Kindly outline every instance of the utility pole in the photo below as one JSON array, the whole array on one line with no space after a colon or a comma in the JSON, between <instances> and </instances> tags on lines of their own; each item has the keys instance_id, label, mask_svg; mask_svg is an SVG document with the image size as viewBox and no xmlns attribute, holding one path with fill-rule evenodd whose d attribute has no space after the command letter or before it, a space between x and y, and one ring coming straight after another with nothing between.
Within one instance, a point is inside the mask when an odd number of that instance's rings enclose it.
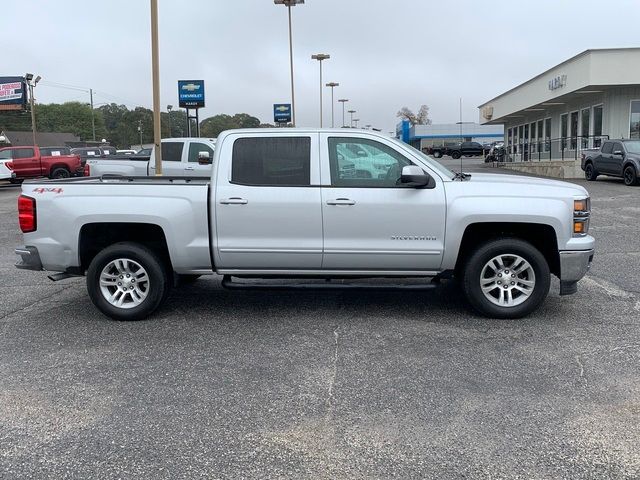
<instances>
[{"instance_id":1,"label":"utility pole","mask_svg":"<svg viewBox=\"0 0 640 480\"><path fill-rule=\"evenodd\" d=\"M172 130L172 125L171 112L173 108L173 105L169 105L171 104L167 105L168 116L169 124L169 130L170 130L169 134L169 138L171 138L173 137Z\"/></svg>"},{"instance_id":2,"label":"utility pole","mask_svg":"<svg viewBox=\"0 0 640 480\"><path fill-rule=\"evenodd\" d=\"M340 85L339 84L339 83L334 82L330 82L326 84L326 86L331 88L331 110L332 128L335 128L334 117L334 88Z\"/></svg>"},{"instance_id":3,"label":"utility pole","mask_svg":"<svg viewBox=\"0 0 640 480\"><path fill-rule=\"evenodd\" d=\"M142 122L141 118L138 122L138 129L140 140L140 149L144 148L143 147L143 131L142 126Z\"/></svg>"},{"instance_id":4,"label":"utility pole","mask_svg":"<svg viewBox=\"0 0 640 480\"><path fill-rule=\"evenodd\" d=\"M152 54L152 73L153 95L154 143L155 168L156 176L162 176L162 160L161 137L161 118L159 68L158 19L158 0L150 0L151 12L151 32Z\"/></svg>"},{"instance_id":5,"label":"utility pole","mask_svg":"<svg viewBox=\"0 0 640 480\"><path fill-rule=\"evenodd\" d=\"M322 92L323 88L322 79L322 61L330 59L330 55L326 54L314 54L311 58L319 61L320 69L320 128L324 127L323 126L323 109Z\"/></svg>"},{"instance_id":6,"label":"utility pole","mask_svg":"<svg viewBox=\"0 0 640 480\"><path fill-rule=\"evenodd\" d=\"M26 73L25 77L29 90L29 95L31 111L32 132L33 138L33 145L36 146L37 145L36 138L36 123L35 110L34 89L37 84L41 79L41 77L37 76L34 81L34 75L30 73Z\"/></svg>"},{"instance_id":7,"label":"utility pole","mask_svg":"<svg viewBox=\"0 0 640 480\"><path fill-rule=\"evenodd\" d=\"M93 91L90 87L90 98L91 114L92 126L93 140L95 143L96 139L96 132L95 123L94 108L93 95Z\"/></svg>"},{"instance_id":8,"label":"utility pole","mask_svg":"<svg viewBox=\"0 0 640 480\"><path fill-rule=\"evenodd\" d=\"M353 118L353 114L356 113L356 110L349 110L348 113L350 113L351 117L350 122L350 127L353 128L353 123L354 119Z\"/></svg>"},{"instance_id":9,"label":"utility pole","mask_svg":"<svg viewBox=\"0 0 640 480\"><path fill-rule=\"evenodd\" d=\"M342 103L342 126L343 128L346 126L345 123L345 103L349 101L349 99L339 99L338 102Z\"/></svg>"}]
</instances>

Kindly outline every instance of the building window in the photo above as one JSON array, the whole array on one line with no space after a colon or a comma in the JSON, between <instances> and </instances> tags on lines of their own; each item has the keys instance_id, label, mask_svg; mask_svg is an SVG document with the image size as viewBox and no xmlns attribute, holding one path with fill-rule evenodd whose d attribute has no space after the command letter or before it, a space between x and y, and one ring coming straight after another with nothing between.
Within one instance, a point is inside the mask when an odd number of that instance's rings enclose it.
<instances>
[{"instance_id":1,"label":"building window","mask_svg":"<svg viewBox=\"0 0 640 480\"><path fill-rule=\"evenodd\" d=\"M581 126L581 148L589 148L590 141L589 137L590 133L590 109L586 108L581 111L581 122L580 120Z\"/></svg>"},{"instance_id":2,"label":"building window","mask_svg":"<svg viewBox=\"0 0 640 480\"><path fill-rule=\"evenodd\" d=\"M524 149L523 150L524 136L524 128L521 124L518 128L518 145L519 143L518 149L518 153L522 154Z\"/></svg>"},{"instance_id":3,"label":"building window","mask_svg":"<svg viewBox=\"0 0 640 480\"><path fill-rule=\"evenodd\" d=\"M560 118L560 128L561 146L561 150L563 150L567 148L567 141L566 141L568 134L568 114L563 114Z\"/></svg>"},{"instance_id":4,"label":"building window","mask_svg":"<svg viewBox=\"0 0 640 480\"><path fill-rule=\"evenodd\" d=\"M629 138L634 139L640 139L640 100L635 100L631 102L630 117L630 131Z\"/></svg>"},{"instance_id":5,"label":"building window","mask_svg":"<svg viewBox=\"0 0 640 480\"><path fill-rule=\"evenodd\" d=\"M538 147L538 151L541 152L543 148L542 144L543 134L543 120L539 120L537 123L537 133L538 133L537 137Z\"/></svg>"},{"instance_id":6,"label":"building window","mask_svg":"<svg viewBox=\"0 0 640 480\"><path fill-rule=\"evenodd\" d=\"M603 105L593 106L593 132L594 140L593 144L594 148L600 148L602 141L601 135L602 137Z\"/></svg>"},{"instance_id":7,"label":"building window","mask_svg":"<svg viewBox=\"0 0 640 480\"><path fill-rule=\"evenodd\" d=\"M579 121L578 122L579 117L579 113L580 112L576 111L571 113L571 122L570 126L571 130L570 132L571 136L571 150L576 150L577 148L578 127Z\"/></svg>"},{"instance_id":8,"label":"building window","mask_svg":"<svg viewBox=\"0 0 640 480\"><path fill-rule=\"evenodd\" d=\"M530 145L531 143L530 149L532 154L537 152L537 143L536 141L537 137L536 126L537 126L536 122L535 122L531 124L530 129Z\"/></svg>"},{"instance_id":9,"label":"building window","mask_svg":"<svg viewBox=\"0 0 640 480\"><path fill-rule=\"evenodd\" d=\"M551 151L551 133L552 129L551 118L547 118L544 122L545 126L545 152L547 152Z\"/></svg>"},{"instance_id":10,"label":"building window","mask_svg":"<svg viewBox=\"0 0 640 480\"><path fill-rule=\"evenodd\" d=\"M508 136L507 137L507 150L509 153L513 153L512 151L513 141L512 134L512 130L510 127L507 131Z\"/></svg>"}]
</instances>

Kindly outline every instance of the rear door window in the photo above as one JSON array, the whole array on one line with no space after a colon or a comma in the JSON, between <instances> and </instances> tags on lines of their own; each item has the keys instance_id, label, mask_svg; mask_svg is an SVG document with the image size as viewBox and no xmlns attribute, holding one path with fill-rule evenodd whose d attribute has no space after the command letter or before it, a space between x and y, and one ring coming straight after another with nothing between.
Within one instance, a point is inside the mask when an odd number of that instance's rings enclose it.
<instances>
[{"instance_id":1,"label":"rear door window","mask_svg":"<svg viewBox=\"0 0 640 480\"><path fill-rule=\"evenodd\" d=\"M611 142L605 142L602 148L602 153L604 154L608 154L612 153L613 149L613 143Z\"/></svg>"},{"instance_id":2,"label":"rear door window","mask_svg":"<svg viewBox=\"0 0 640 480\"><path fill-rule=\"evenodd\" d=\"M254 186L310 186L311 142L309 137L256 137L254 138L239 138L234 142L232 158L232 183Z\"/></svg>"},{"instance_id":3,"label":"rear door window","mask_svg":"<svg viewBox=\"0 0 640 480\"><path fill-rule=\"evenodd\" d=\"M184 142L164 142L161 144L162 152L162 161L182 162L182 154L184 146Z\"/></svg>"},{"instance_id":4,"label":"rear door window","mask_svg":"<svg viewBox=\"0 0 640 480\"><path fill-rule=\"evenodd\" d=\"M621 143L617 142L613 144L613 146L612 151L614 152L619 151L624 152L624 150Z\"/></svg>"},{"instance_id":5,"label":"rear door window","mask_svg":"<svg viewBox=\"0 0 640 480\"><path fill-rule=\"evenodd\" d=\"M20 159L31 158L35 156L34 153L34 149L32 148L18 148L20 149L15 149L14 154L14 159Z\"/></svg>"}]
</instances>

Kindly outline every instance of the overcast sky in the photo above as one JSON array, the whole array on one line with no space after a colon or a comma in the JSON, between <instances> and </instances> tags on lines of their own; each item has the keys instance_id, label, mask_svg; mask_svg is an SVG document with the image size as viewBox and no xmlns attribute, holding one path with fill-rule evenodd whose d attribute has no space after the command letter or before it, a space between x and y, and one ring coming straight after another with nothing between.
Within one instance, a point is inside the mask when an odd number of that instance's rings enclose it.
<instances>
[{"instance_id":1,"label":"overcast sky","mask_svg":"<svg viewBox=\"0 0 640 480\"><path fill-rule=\"evenodd\" d=\"M397 110L404 105L416 110L422 104L429 104L433 123L458 122L458 101L463 98L463 121L478 121L478 105L562 61L589 48L640 46L640 5L637 0L534 0L306 0L306 4L293 8L294 52L298 126L319 126L319 63L310 59L313 53L329 53L332 58L324 63L324 82L339 82L335 97L351 99L347 106L356 110L362 125L371 124L388 132L395 129ZM50 82L95 89L95 103L112 102L151 107L150 13L148 0L83 1L79 0L26 0L2 3L1 77L31 72L44 77L35 94L39 102L89 101L88 93L53 86ZM160 0L160 57L162 105L177 104L177 79L205 79L207 108L201 111L201 118L221 113L248 113L272 123L272 103L290 102L287 19L285 7L273 5L273 0ZM325 87L325 126L330 123L330 91ZM336 105L336 123L341 122L340 105Z\"/></svg>"}]
</instances>

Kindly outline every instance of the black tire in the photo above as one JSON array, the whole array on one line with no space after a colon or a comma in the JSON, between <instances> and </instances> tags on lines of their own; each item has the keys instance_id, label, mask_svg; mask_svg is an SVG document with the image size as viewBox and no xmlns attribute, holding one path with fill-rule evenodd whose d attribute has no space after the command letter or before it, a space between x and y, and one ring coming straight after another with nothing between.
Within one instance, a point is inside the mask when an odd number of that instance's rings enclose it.
<instances>
[{"instance_id":1,"label":"black tire","mask_svg":"<svg viewBox=\"0 0 640 480\"><path fill-rule=\"evenodd\" d=\"M634 186L638 185L638 178L637 173L633 165L629 165L624 168L623 177L625 185L630 186Z\"/></svg>"},{"instance_id":2,"label":"black tire","mask_svg":"<svg viewBox=\"0 0 640 480\"><path fill-rule=\"evenodd\" d=\"M89 295L95 306L105 315L115 320L124 321L142 320L150 315L163 303L169 292L171 285L166 266L158 256L150 249L140 244L129 242L120 242L112 245L100 251L92 261L88 269L86 282ZM139 305L128 308L123 308L112 305L105 297L100 285L100 278L103 271L108 264L117 259L126 259L137 263L147 272L148 280L146 296Z\"/></svg>"},{"instance_id":3,"label":"black tire","mask_svg":"<svg viewBox=\"0 0 640 480\"><path fill-rule=\"evenodd\" d=\"M550 271L545 256L530 243L516 238L503 238L505 239L491 240L479 245L467 260L462 269L462 287L466 297L473 308L481 314L491 318L508 319L521 318L536 310L545 299L548 293L550 285ZM516 255L527 261L532 268L535 278L533 290L520 304L512 306L499 306L488 299L482 291L481 283L484 268L492 259L500 255L509 256ZM494 277L503 275L507 278L514 273L501 274ZM502 287L495 287L494 292L499 292ZM505 263L507 270L510 266ZM519 292L512 295L520 295ZM500 298L504 295L500 293Z\"/></svg>"},{"instance_id":4,"label":"black tire","mask_svg":"<svg viewBox=\"0 0 640 480\"><path fill-rule=\"evenodd\" d=\"M24 180L25 179L12 178L10 180L11 185L12 184L22 184Z\"/></svg>"},{"instance_id":5,"label":"black tire","mask_svg":"<svg viewBox=\"0 0 640 480\"><path fill-rule=\"evenodd\" d=\"M201 275L195 274L176 274L177 280L177 284L180 285L185 285L192 284L196 281L201 277Z\"/></svg>"},{"instance_id":6,"label":"black tire","mask_svg":"<svg viewBox=\"0 0 640 480\"><path fill-rule=\"evenodd\" d=\"M434 158L441 158L443 155L441 151L436 150L433 154Z\"/></svg>"},{"instance_id":7,"label":"black tire","mask_svg":"<svg viewBox=\"0 0 640 480\"><path fill-rule=\"evenodd\" d=\"M585 167L585 179L589 181L595 181L597 178L598 174L595 170L592 163L588 163Z\"/></svg>"},{"instance_id":8,"label":"black tire","mask_svg":"<svg viewBox=\"0 0 640 480\"><path fill-rule=\"evenodd\" d=\"M69 178L71 175L70 171L67 168L63 167L55 167L51 172L49 178L54 179L60 179Z\"/></svg>"},{"instance_id":9,"label":"black tire","mask_svg":"<svg viewBox=\"0 0 640 480\"><path fill-rule=\"evenodd\" d=\"M457 151L453 151L451 154L451 157L454 159L459 159L461 156L461 152Z\"/></svg>"}]
</instances>

